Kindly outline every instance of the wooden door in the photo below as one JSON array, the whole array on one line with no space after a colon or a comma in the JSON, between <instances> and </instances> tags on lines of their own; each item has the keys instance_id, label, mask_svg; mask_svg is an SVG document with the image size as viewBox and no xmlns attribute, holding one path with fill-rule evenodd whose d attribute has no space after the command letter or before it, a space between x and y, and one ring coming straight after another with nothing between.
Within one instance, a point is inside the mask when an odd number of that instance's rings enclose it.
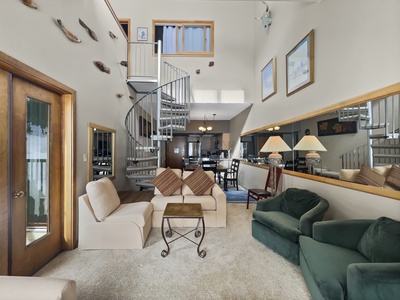
<instances>
[{"instance_id":1,"label":"wooden door","mask_svg":"<svg viewBox=\"0 0 400 300\"><path fill-rule=\"evenodd\" d=\"M172 141L167 142L166 153L166 166L171 168L182 169L183 165L182 160L185 155L187 141L187 137L181 136L175 136Z\"/></svg>"},{"instance_id":2,"label":"wooden door","mask_svg":"<svg viewBox=\"0 0 400 300\"><path fill-rule=\"evenodd\" d=\"M60 96L21 79L14 77L12 81L12 127L11 184L12 188L11 219L12 248L11 255L11 275L30 275L60 252L61 246L61 178L62 167L61 162L61 111Z\"/></svg>"}]
</instances>

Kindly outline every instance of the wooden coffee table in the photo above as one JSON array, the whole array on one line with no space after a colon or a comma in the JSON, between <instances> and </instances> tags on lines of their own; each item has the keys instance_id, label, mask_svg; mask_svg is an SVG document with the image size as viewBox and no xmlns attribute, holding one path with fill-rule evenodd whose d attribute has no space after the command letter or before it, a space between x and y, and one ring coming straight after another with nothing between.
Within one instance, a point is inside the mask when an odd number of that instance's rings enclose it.
<instances>
[{"instance_id":1,"label":"wooden coffee table","mask_svg":"<svg viewBox=\"0 0 400 300\"><path fill-rule=\"evenodd\" d=\"M162 250L161 255L162 257L166 257L169 254L170 250L169 244L183 237L188 240L197 245L197 252L200 257L203 258L207 255L205 250L200 250L200 246L204 238L205 232L205 225L203 213L200 203L168 203L162 217L162 221L161 228L163 238L167 246L167 250ZM193 229L184 234L178 232L171 228L169 219L198 219L197 226ZM197 238L201 237L199 244L186 236L191 233L194 232L194 237ZM174 239L167 241L166 237L171 238L174 232L179 236ZM166 219L168 226L168 230L164 233L164 222ZM199 230L200 220L202 223L202 232Z\"/></svg>"}]
</instances>

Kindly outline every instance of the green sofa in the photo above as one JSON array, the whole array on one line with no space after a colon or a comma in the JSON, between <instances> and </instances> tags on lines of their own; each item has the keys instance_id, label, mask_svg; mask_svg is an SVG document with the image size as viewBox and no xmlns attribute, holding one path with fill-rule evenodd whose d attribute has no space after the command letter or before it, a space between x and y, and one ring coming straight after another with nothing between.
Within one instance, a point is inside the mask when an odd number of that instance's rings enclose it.
<instances>
[{"instance_id":1,"label":"green sofa","mask_svg":"<svg viewBox=\"0 0 400 300\"><path fill-rule=\"evenodd\" d=\"M291 188L272 198L265 199L258 201L256 209L253 213L252 228L252 236L294 264L299 265L299 238L301 235L312 236L312 224L317 221L321 221L329 207L328 201L315 193L305 189Z\"/></svg>"},{"instance_id":2,"label":"green sofa","mask_svg":"<svg viewBox=\"0 0 400 300\"><path fill-rule=\"evenodd\" d=\"M380 299L385 300L400 299L400 222L383 217L376 220L337 220L318 222L313 225L313 238L305 236L300 236L300 267L313 299L327 299L332 300L339 299L358 300Z\"/></svg>"}]
</instances>

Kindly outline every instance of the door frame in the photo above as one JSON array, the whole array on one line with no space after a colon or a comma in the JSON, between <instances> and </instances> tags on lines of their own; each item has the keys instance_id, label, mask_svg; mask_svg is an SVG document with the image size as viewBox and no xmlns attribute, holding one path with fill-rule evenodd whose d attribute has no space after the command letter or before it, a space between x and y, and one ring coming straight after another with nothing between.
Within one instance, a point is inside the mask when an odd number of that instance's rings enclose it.
<instances>
[{"instance_id":1,"label":"door frame","mask_svg":"<svg viewBox=\"0 0 400 300\"><path fill-rule=\"evenodd\" d=\"M78 240L77 235L77 222L76 186L76 91L50 77L15 59L0 51L0 69L24 79L60 95L61 99L62 120L61 123L62 128L61 133L63 144L62 159L61 206L62 223L61 226L61 250L71 250L77 247ZM10 143L9 129L10 113L9 105L10 91L8 86L8 91L0 91L0 129L2 132L0 136L0 145L8 145L0 149L0 163L4 163L6 167L0 176L2 180L0 186L0 275L8 275L10 270L11 247L10 238L10 230L9 223L11 216L10 212L11 194L9 177L10 173L9 147Z\"/></svg>"}]
</instances>

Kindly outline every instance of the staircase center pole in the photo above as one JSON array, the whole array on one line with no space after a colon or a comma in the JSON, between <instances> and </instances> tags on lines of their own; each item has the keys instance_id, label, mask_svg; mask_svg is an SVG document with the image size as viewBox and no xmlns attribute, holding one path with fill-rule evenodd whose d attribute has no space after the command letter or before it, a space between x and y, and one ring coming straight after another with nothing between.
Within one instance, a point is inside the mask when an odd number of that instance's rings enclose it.
<instances>
[{"instance_id":1,"label":"staircase center pole","mask_svg":"<svg viewBox=\"0 0 400 300\"><path fill-rule=\"evenodd\" d=\"M157 141L157 145L158 149L157 153L158 159L157 166L161 168L161 148L160 129L161 107L161 90L160 87L157 91ZM161 60L162 44L161 40L158 40L158 45L157 62L158 66L157 67L157 75L158 87L162 86L161 85Z\"/></svg>"}]
</instances>

